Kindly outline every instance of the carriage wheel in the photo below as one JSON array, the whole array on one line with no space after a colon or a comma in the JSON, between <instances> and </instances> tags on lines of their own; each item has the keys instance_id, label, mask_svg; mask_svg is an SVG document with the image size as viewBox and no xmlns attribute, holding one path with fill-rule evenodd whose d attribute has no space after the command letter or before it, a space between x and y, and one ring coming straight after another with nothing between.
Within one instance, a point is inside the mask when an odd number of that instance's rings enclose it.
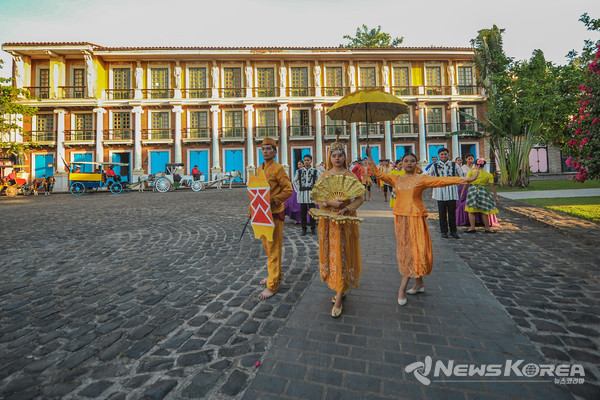
<instances>
[{"instance_id":1,"label":"carriage wheel","mask_svg":"<svg viewBox=\"0 0 600 400\"><path fill-rule=\"evenodd\" d=\"M204 184L200 181L194 181L191 185L191 187L192 191L196 192L200 191L204 189Z\"/></svg>"},{"instance_id":2,"label":"carriage wheel","mask_svg":"<svg viewBox=\"0 0 600 400\"><path fill-rule=\"evenodd\" d=\"M70 189L71 194L75 196L80 196L84 194L86 190L85 185L81 182L75 182L71 184Z\"/></svg>"},{"instance_id":3,"label":"carriage wheel","mask_svg":"<svg viewBox=\"0 0 600 400\"><path fill-rule=\"evenodd\" d=\"M171 189L171 184L169 180L163 177L163 178L158 179L155 184L155 188L158 192L163 193L165 193Z\"/></svg>"},{"instance_id":4,"label":"carriage wheel","mask_svg":"<svg viewBox=\"0 0 600 400\"><path fill-rule=\"evenodd\" d=\"M6 193L7 197L16 197L18 193L18 188L15 186L8 186L6 189Z\"/></svg>"},{"instance_id":5,"label":"carriage wheel","mask_svg":"<svg viewBox=\"0 0 600 400\"><path fill-rule=\"evenodd\" d=\"M122 192L123 188L122 184L117 182L114 182L110 187L110 191L114 194L118 194Z\"/></svg>"}]
</instances>

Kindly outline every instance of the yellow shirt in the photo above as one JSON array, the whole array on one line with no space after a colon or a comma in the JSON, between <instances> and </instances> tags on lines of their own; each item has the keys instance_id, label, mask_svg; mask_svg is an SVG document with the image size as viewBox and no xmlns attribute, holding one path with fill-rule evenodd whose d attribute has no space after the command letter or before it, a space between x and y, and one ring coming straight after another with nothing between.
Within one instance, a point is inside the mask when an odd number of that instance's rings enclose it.
<instances>
[{"instance_id":1,"label":"yellow shirt","mask_svg":"<svg viewBox=\"0 0 600 400\"><path fill-rule=\"evenodd\" d=\"M494 178L492 174L488 172L481 170L480 170L479 174L475 180L469 183L472 185L480 185L484 186L489 184L490 183L494 184ZM467 177L473 176L475 172L475 170L470 170L467 175Z\"/></svg>"},{"instance_id":2,"label":"yellow shirt","mask_svg":"<svg viewBox=\"0 0 600 400\"><path fill-rule=\"evenodd\" d=\"M283 167L278 163L273 160L265 161L262 165L257 168L257 175L262 168L264 170L266 178L269 183L270 188L271 210L272 214L283 212L285 207L284 203L293 193L291 182Z\"/></svg>"}]
</instances>

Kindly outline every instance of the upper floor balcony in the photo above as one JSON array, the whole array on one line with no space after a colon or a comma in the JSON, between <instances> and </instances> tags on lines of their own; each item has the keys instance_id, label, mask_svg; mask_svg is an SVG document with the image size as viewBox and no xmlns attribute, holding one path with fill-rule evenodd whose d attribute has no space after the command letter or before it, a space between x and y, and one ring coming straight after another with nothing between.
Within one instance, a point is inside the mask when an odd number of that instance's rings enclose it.
<instances>
[{"instance_id":1,"label":"upper floor balcony","mask_svg":"<svg viewBox=\"0 0 600 400\"><path fill-rule=\"evenodd\" d=\"M425 123L425 131L427 136L444 136L447 134L452 132L450 123Z\"/></svg>"},{"instance_id":2,"label":"upper floor balcony","mask_svg":"<svg viewBox=\"0 0 600 400\"><path fill-rule=\"evenodd\" d=\"M56 140L57 134L56 130L40 130L36 131L30 131L30 141L37 143L41 145L52 145L56 144Z\"/></svg>"},{"instance_id":3,"label":"upper floor balcony","mask_svg":"<svg viewBox=\"0 0 600 400\"><path fill-rule=\"evenodd\" d=\"M166 128L155 128L151 129L141 129L141 136L142 142L151 143L173 143L173 130Z\"/></svg>"},{"instance_id":4,"label":"upper floor balcony","mask_svg":"<svg viewBox=\"0 0 600 400\"><path fill-rule=\"evenodd\" d=\"M133 99L134 97L134 89L108 89L104 92L106 93L106 98L110 100L126 100Z\"/></svg>"},{"instance_id":5,"label":"upper floor balcony","mask_svg":"<svg viewBox=\"0 0 600 400\"><path fill-rule=\"evenodd\" d=\"M279 136L279 127L275 126L259 126L254 128L255 130L255 135L257 139L261 139L267 137L278 138Z\"/></svg>"},{"instance_id":6,"label":"upper floor balcony","mask_svg":"<svg viewBox=\"0 0 600 400\"><path fill-rule=\"evenodd\" d=\"M246 137L246 128L237 126L226 126L219 129L219 133L221 138L221 141L225 142L226 141L244 141Z\"/></svg>"},{"instance_id":7,"label":"upper floor balcony","mask_svg":"<svg viewBox=\"0 0 600 400\"><path fill-rule=\"evenodd\" d=\"M174 89L162 88L158 88L156 89L144 89L142 90L143 98L146 99L169 99L174 98Z\"/></svg>"},{"instance_id":8,"label":"upper floor balcony","mask_svg":"<svg viewBox=\"0 0 600 400\"><path fill-rule=\"evenodd\" d=\"M95 131L91 129L81 129L77 130L65 130L64 134L64 138L65 144L80 145L91 144L95 144Z\"/></svg>"},{"instance_id":9,"label":"upper floor balcony","mask_svg":"<svg viewBox=\"0 0 600 400\"><path fill-rule=\"evenodd\" d=\"M211 131L209 127L189 127L182 130L182 138L184 142L201 142L210 141L211 137Z\"/></svg>"},{"instance_id":10,"label":"upper floor balcony","mask_svg":"<svg viewBox=\"0 0 600 400\"><path fill-rule=\"evenodd\" d=\"M288 127L288 135L291 140L296 139L300 140L307 139L314 139L315 135L314 133L315 127L311 125L292 125Z\"/></svg>"},{"instance_id":11,"label":"upper floor balcony","mask_svg":"<svg viewBox=\"0 0 600 400\"><path fill-rule=\"evenodd\" d=\"M414 135L418 134L419 131L418 124L408 123L392 123L391 126L392 137L398 137Z\"/></svg>"},{"instance_id":12,"label":"upper floor balcony","mask_svg":"<svg viewBox=\"0 0 600 400\"><path fill-rule=\"evenodd\" d=\"M133 131L129 128L125 128L123 129L109 129L103 130L103 142L106 143L131 144L133 143Z\"/></svg>"}]
</instances>

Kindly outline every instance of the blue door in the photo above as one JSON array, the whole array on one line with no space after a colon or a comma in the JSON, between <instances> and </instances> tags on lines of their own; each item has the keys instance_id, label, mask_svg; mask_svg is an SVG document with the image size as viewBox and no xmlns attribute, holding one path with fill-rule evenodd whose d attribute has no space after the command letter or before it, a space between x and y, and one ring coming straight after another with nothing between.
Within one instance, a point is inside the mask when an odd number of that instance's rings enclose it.
<instances>
[{"instance_id":1,"label":"blue door","mask_svg":"<svg viewBox=\"0 0 600 400\"><path fill-rule=\"evenodd\" d=\"M260 166L264 161L262 154L262 152L260 148L258 150L258 154L257 158L258 162L257 166ZM277 154L276 154L274 158L275 161L278 161Z\"/></svg>"},{"instance_id":2,"label":"blue door","mask_svg":"<svg viewBox=\"0 0 600 400\"><path fill-rule=\"evenodd\" d=\"M371 156L376 164L379 164L380 158L379 151L379 147L370 147L371 149ZM365 151L366 147L367 146L361 146L361 150L362 158L366 157ZM348 163L352 162L351 161L350 159Z\"/></svg>"},{"instance_id":3,"label":"blue door","mask_svg":"<svg viewBox=\"0 0 600 400\"><path fill-rule=\"evenodd\" d=\"M223 172L228 172L236 170L242 172L242 175L244 175L244 159L242 150L225 150L225 171ZM235 182L242 182L242 180L236 177Z\"/></svg>"},{"instance_id":4,"label":"blue door","mask_svg":"<svg viewBox=\"0 0 600 400\"><path fill-rule=\"evenodd\" d=\"M78 162L92 162L92 154L90 153L80 153L78 154L74 154L73 157L73 164L75 164ZM82 173L92 173L93 171L93 165L89 164L83 164L81 169Z\"/></svg>"},{"instance_id":5,"label":"blue door","mask_svg":"<svg viewBox=\"0 0 600 400\"><path fill-rule=\"evenodd\" d=\"M113 153L112 162L130 164L127 167L123 166L119 166L115 165L113 169L117 175L121 176L121 182L130 182L129 176L130 176L129 172L131 167L130 158L130 152L124 152L122 153Z\"/></svg>"},{"instance_id":6,"label":"blue door","mask_svg":"<svg viewBox=\"0 0 600 400\"><path fill-rule=\"evenodd\" d=\"M312 155L311 150L311 148L295 148L297 149L293 149L292 153L293 157L293 161L292 170L294 174L297 169L297 165L299 161L303 162L305 154L306 155ZM313 166L314 168L314 163Z\"/></svg>"},{"instance_id":7,"label":"blue door","mask_svg":"<svg viewBox=\"0 0 600 400\"><path fill-rule=\"evenodd\" d=\"M166 165L169 161L169 151L150 151L150 174L155 174L159 172L165 172L166 168Z\"/></svg>"},{"instance_id":8,"label":"blue door","mask_svg":"<svg viewBox=\"0 0 600 400\"><path fill-rule=\"evenodd\" d=\"M398 145L395 147L396 155L396 160L401 160L404 155L413 152L412 147L413 146L408 145L400 146L402 145Z\"/></svg>"},{"instance_id":9,"label":"blue door","mask_svg":"<svg viewBox=\"0 0 600 400\"><path fill-rule=\"evenodd\" d=\"M429 155L428 161L431 162L432 162L432 157L438 157L438 153L440 149L444 148L444 145L429 145L428 147L429 151Z\"/></svg>"},{"instance_id":10,"label":"blue door","mask_svg":"<svg viewBox=\"0 0 600 400\"><path fill-rule=\"evenodd\" d=\"M475 159L478 159L479 157L477 153L476 146L475 144L461 144L460 147L461 153L461 157L464 159L468 153L473 155Z\"/></svg>"},{"instance_id":11,"label":"blue door","mask_svg":"<svg viewBox=\"0 0 600 400\"><path fill-rule=\"evenodd\" d=\"M199 170L204 174L205 180L209 180L205 177L209 176L208 150L193 150L189 152L188 174L191 174L192 168L193 170L194 165L197 165Z\"/></svg>"},{"instance_id":12,"label":"blue door","mask_svg":"<svg viewBox=\"0 0 600 400\"><path fill-rule=\"evenodd\" d=\"M46 155L35 155L35 165L34 178L39 178L53 176L54 174L54 156L50 154Z\"/></svg>"}]
</instances>

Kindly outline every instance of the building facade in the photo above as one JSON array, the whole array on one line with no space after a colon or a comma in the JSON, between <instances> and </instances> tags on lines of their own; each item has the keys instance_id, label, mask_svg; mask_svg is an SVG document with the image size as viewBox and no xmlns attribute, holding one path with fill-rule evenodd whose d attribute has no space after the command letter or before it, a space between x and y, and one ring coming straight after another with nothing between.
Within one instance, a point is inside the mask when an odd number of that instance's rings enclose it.
<instances>
[{"instance_id":1,"label":"building facade","mask_svg":"<svg viewBox=\"0 0 600 400\"><path fill-rule=\"evenodd\" d=\"M67 190L68 176L63 160L129 163L117 172L132 182L138 175L163 171L168 162L184 162L186 174L196 165L208 176L222 171L241 170L245 176L261 163L260 143L264 137L273 137L279 144L277 159L291 175L298 160L308 153L312 154L317 165L324 161L329 144L338 136L347 143L347 154L353 159L364 155L368 135L375 159L397 159L407 152L414 152L424 164L442 147L450 148L452 158L471 153L480 158L490 155L482 139L447 134L454 131L479 129L463 113L483 117L485 97L476 83L472 48L236 48L166 47L138 48L105 47L87 43L4 43L3 50L12 54L14 86L29 90L32 98L19 101L39 108L37 114L22 126L39 146L27 158L31 178L55 175L58 189ZM376 88L397 95L409 105L410 112L392 121L370 125L330 120L325 112L344 95L362 88Z\"/></svg>"}]
</instances>

